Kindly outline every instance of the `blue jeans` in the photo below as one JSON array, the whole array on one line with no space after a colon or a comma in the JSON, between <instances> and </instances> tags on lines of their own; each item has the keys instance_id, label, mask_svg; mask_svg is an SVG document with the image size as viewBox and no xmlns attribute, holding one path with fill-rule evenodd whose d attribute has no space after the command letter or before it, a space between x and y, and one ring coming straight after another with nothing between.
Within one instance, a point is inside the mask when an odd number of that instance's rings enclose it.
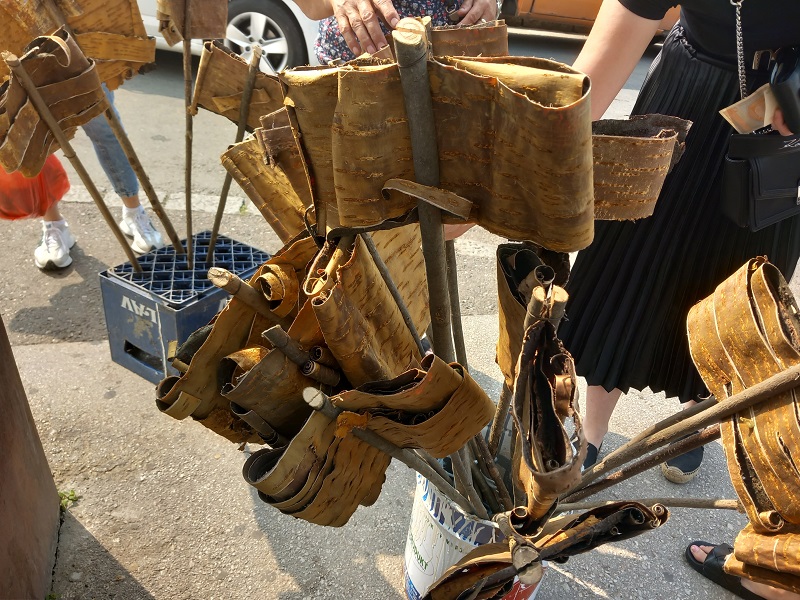
<instances>
[{"instance_id":1,"label":"blue jeans","mask_svg":"<svg viewBox=\"0 0 800 600\"><path fill-rule=\"evenodd\" d=\"M136 196L139 190L138 180L121 146L113 132L104 115L99 115L82 127L91 141L101 166L117 194L124 198ZM112 109L119 119L119 115L113 103L114 94L103 85L104 90Z\"/></svg>"}]
</instances>

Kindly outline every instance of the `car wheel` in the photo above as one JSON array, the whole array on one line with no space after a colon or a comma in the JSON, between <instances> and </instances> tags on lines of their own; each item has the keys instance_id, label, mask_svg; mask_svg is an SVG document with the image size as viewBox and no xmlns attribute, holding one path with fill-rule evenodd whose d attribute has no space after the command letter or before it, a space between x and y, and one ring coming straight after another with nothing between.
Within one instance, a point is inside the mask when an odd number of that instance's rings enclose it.
<instances>
[{"instance_id":1,"label":"car wheel","mask_svg":"<svg viewBox=\"0 0 800 600\"><path fill-rule=\"evenodd\" d=\"M281 4L279 0L232 0L228 6L228 23L224 42L227 47L249 61L255 45L261 45L263 53L260 66L262 71L269 73L308 63L303 35L290 11Z\"/></svg>"}]
</instances>

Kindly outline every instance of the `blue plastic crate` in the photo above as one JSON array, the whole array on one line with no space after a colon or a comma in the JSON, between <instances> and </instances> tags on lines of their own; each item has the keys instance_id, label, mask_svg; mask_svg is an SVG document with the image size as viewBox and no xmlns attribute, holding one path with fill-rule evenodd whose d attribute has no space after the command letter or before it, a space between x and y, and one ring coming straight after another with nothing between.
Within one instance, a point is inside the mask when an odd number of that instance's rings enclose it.
<instances>
[{"instance_id":1,"label":"blue plastic crate","mask_svg":"<svg viewBox=\"0 0 800 600\"><path fill-rule=\"evenodd\" d=\"M225 304L230 296L227 292L213 286L207 278L206 260L211 232L206 230L193 236L195 260L193 269L189 269L186 255L178 255L172 245L158 249L137 258L143 272L136 273L128 262L99 273L100 284L112 360L156 384L169 374L178 374L167 362L167 348L171 339L183 343L191 333L208 323ZM271 256L265 252L219 234L216 241L212 266L224 268L243 278L248 277Z\"/></svg>"}]
</instances>

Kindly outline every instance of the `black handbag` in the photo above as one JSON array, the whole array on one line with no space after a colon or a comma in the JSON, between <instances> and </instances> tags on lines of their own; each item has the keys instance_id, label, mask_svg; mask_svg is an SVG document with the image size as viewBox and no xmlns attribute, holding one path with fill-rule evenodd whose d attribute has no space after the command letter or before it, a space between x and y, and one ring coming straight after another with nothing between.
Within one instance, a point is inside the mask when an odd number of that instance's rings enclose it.
<instances>
[{"instance_id":1,"label":"black handbag","mask_svg":"<svg viewBox=\"0 0 800 600\"><path fill-rule=\"evenodd\" d=\"M731 136L723 171L722 199L721 206L723 214L739 226L756 231L790 217L800 214L800 135L785 138L776 132L769 134L735 134Z\"/></svg>"},{"instance_id":2,"label":"black handbag","mask_svg":"<svg viewBox=\"0 0 800 600\"><path fill-rule=\"evenodd\" d=\"M790 217L800 214L800 135L790 137L782 136L777 132L768 133L736 134L731 135L722 175L721 206L722 213L739 226L756 231ZM742 99L747 96L745 76L743 42L741 32L741 5L743 0L732 3L736 6L737 34L737 51L740 91ZM777 79L788 81L792 78L784 75ZM773 75L773 84L779 83ZM780 90L786 97L787 90Z\"/></svg>"}]
</instances>

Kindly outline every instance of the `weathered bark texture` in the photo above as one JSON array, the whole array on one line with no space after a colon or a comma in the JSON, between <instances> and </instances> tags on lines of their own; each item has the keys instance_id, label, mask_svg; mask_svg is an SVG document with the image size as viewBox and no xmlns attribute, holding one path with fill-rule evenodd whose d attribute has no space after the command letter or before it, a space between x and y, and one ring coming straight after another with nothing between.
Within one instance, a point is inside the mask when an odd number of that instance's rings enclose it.
<instances>
[{"instance_id":1,"label":"weathered bark texture","mask_svg":"<svg viewBox=\"0 0 800 600\"><path fill-rule=\"evenodd\" d=\"M508 33L505 21L499 20L465 27L461 26L453 26L433 27L430 36L433 56L487 57L508 55Z\"/></svg>"},{"instance_id":2,"label":"weathered bark texture","mask_svg":"<svg viewBox=\"0 0 800 600\"><path fill-rule=\"evenodd\" d=\"M744 410L722 423L722 438L733 486L748 515L750 525L736 541L735 548L738 561L748 563L748 571L756 580L799 592L797 566L800 562L800 544L796 543L800 528L800 476L795 458L800 454L800 420L798 416L797 389L792 389L754 407ZM797 305L781 273L761 256L749 261L716 289L713 295L700 302L690 310L687 322L691 355L706 385L719 402L788 368L800 364L800 323ZM753 555L753 548L764 550L765 554ZM762 566L769 569L765 575Z\"/></svg>"},{"instance_id":3,"label":"weathered bark texture","mask_svg":"<svg viewBox=\"0 0 800 600\"><path fill-rule=\"evenodd\" d=\"M225 35L229 0L158 0L157 5L160 31L166 39L171 46L185 38L192 39L224 39ZM189 6L189 23L185 19L185 13L187 2Z\"/></svg>"},{"instance_id":4,"label":"weathered bark texture","mask_svg":"<svg viewBox=\"0 0 800 600\"><path fill-rule=\"evenodd\" d=\"M0 38L3 48L18 55L36 37L53 34L62 25L67 24L74 34L77 42L87 57L95 61L100 79L112 90L134 75L146 64L154 63L155 57L155 40L147 37L136 0L11 0L0 5ZM0 63L0 82L9 75L5 64Z\"/></svg>"},{"instance_id":5,"label":"weathered bark texture","mask_svg":"<svg viewBox=\"0 0 800 600\"><path fill-rule=\"evenodd\" d=\"M651 216L666 176L682 154L685 138L691 123L678 118L661 115L639 115L627 120L605 120L593 122L593 136L595 218L603 220L633 220Z\"/></svg>"},{"instance_id":6,"label":"weathered bark texture","mask_svg":"<svg viewBox=\"0 0 800 600\"><path fill-rule=\"evenodd\" d=\"M305 208L286 174L278 163L268 164L267 159L262 146L255 137L250 137L242 142L234 145L221 155L221 163L255 205L284 244L305 230L304 216Z\"/></svg>"},{"instance_id":7,"label":"weathered bark texture","mask_svg":"<svg viewBox=\"0 0 800 600\"><path fill-rule=\"evenodd\" d=\"M223 116L238 124L242 97L248 75L249 65L245 60L224 46L218 41L204 43L193 94L191 110L196 113L199 107ZM283 100L280 84L276 78L259 71L256 76L250 103L247 124L248 129L252 131L260 125L260 117L281 109Z\"/></svg>"}]
</instances>

